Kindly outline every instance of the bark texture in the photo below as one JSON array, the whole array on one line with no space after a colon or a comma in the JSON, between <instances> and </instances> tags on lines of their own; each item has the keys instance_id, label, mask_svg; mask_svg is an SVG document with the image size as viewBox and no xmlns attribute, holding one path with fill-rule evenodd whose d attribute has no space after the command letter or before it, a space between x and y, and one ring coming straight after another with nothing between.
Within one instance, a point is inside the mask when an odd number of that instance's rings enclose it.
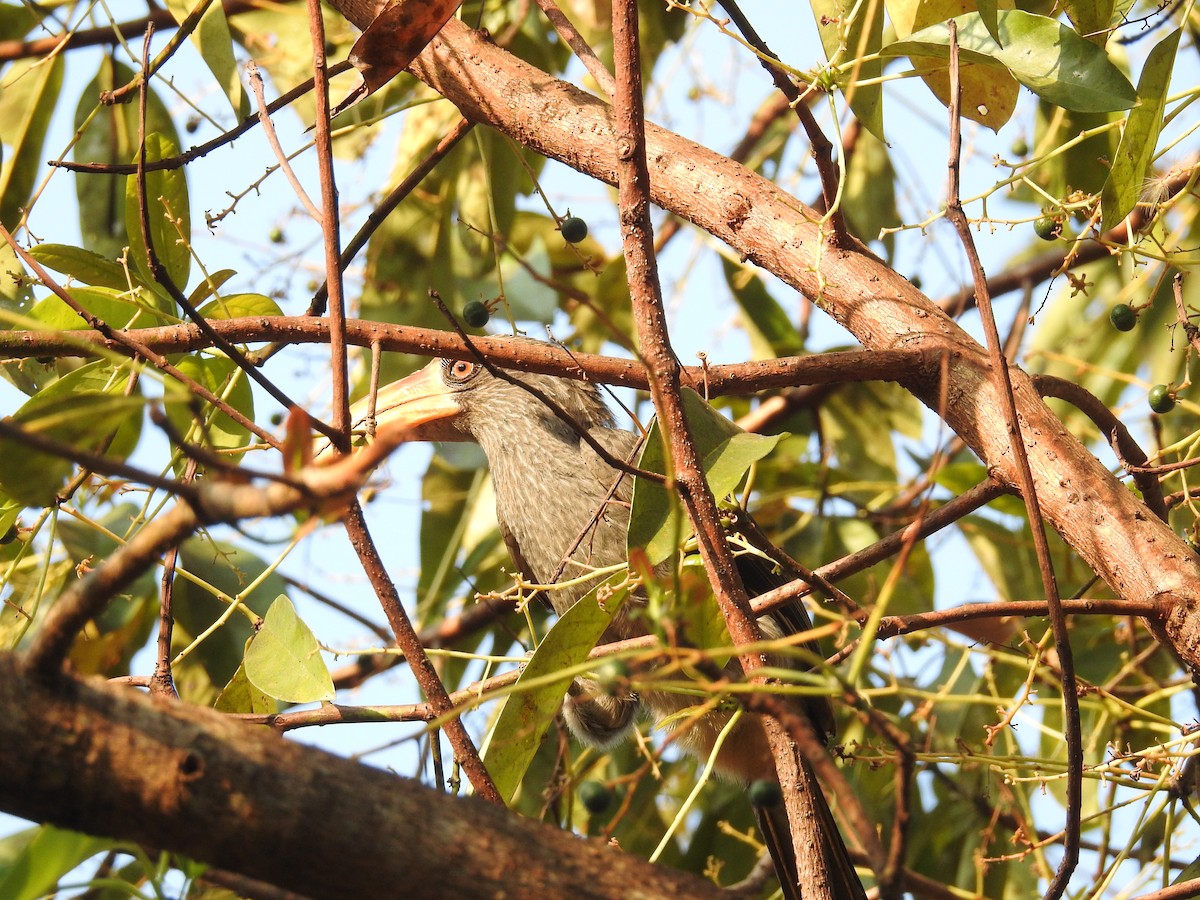
<instances>
[{"instance_id":1,"label":"bark texture","mask_svg":"<svg viewBox=\"0 0 1200 900\"><path fill-rule=\"evenodd\" d=\"M0 654L0 745L6 749L0 772L0 808L28 819L177 852L315 898L422 896L427 898L500 897L664 898L721 896L712 884L689 874L651 865L597 840L584 839L516 816L476 798L453 798L407 779L286 740L266 729L246 726L206 709L153 700L129 689L65 677L44 680L28 675L14 654Z\"/></svg>"},{"instance_id":2,"label":"bark texture","mask_svg":"<svg viewBox=\"0 0 1200 900\"><path fill-rule=\"evenodd\" d=\"M727 157L647 122L647 152L653 202L718 237L743 256L811 298L869 349L942 352L948 359L944 409L941 377L906 377L901 383L947 422L982 459L996 478L1015 488L1018 478L985 350L926 296L861 245L832 249L821 230L819 214L767 180ZM1161 615L1149 623L1195 674L1200 672L1200 623L1194 613L1200 598L1200 558L1072 436L1041 400L1025 372L1012 368L1017 411L1045 517L1078 554L1124 599L1156 603ZM532 149L609 184L616 184L617 142L609 104L514 57L453 19L410 68L419 78L453 102L469 119L486 123ZM342 10L361 28L361 9Z\"/></svg>"}]
</instances>

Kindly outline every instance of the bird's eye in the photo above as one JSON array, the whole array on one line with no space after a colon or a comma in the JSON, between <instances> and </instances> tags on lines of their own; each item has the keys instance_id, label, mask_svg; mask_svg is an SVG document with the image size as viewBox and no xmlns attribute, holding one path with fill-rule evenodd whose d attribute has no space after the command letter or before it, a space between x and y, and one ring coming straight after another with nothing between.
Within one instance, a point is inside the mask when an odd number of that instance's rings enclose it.
<instances>
[{"instance_id":1,"label":"bird's eye","mask_svg":"<svg viewBox=\"0 0 1200 900\"><path fill-rule=\"evenodd\" d=\"M478 367L476 363L460 360L446 360L443 365L444 377L448 383L461 384L469 380L476 374Z\"/></svg>"}]
</instances>

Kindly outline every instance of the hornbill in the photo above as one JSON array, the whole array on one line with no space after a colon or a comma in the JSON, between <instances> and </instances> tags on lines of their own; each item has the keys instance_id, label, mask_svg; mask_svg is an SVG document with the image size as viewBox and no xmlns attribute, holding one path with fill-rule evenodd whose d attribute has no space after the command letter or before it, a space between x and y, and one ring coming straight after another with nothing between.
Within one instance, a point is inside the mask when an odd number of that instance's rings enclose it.
<instances>
[{"instance_id":1,"label":"hornbill","mask_svg":"<svg viewBox=\"0 0 1200 900\"><path fill-rule=\"evenodd\" d=\"M502 371L481 361L435 359L421 370L380 390L375 401L375 427L377 435L401 435L403 440L474 441L484 450L492 475L499 528L514 563L526 579L538 585L569 582L547 592L551 605L561 615L594 586L581 577L594 569L626 562L632 477L613 467L609 460L633 462L641 437L615 427L613 416L593 383L544 375ZM625 738L643 709L659 720L695 704L694 697L654 690L613 694L586 678L577 678L564 701L563 715L572 733L583 743L606 748ZM718 773L747 785L758 779L778 780L764 730L756 716L745 716L725 741L715 762ZM862 887L815 777L805 763L802 769L819 822L831 896L843 900L865 897ZM754 810L787 897L800 897L794 851L782 802ZM706 760L729 715L713 712L691 721L675 738L687 752ZM761 594L785 582L772 563L754 554L737 555L738 568L750 595ZM758 619L767 639L802 632L813 626L802 604L797 601ZM646 634L644 618L626 604L603 636L607 642ZM821 736L829 736L834 722L826 699L807 699L805 712ZM354 407L356 416L364 412L365 400ZM795 665L794 660L771 660L780 665Z\"/></svg>"}]
</instances>

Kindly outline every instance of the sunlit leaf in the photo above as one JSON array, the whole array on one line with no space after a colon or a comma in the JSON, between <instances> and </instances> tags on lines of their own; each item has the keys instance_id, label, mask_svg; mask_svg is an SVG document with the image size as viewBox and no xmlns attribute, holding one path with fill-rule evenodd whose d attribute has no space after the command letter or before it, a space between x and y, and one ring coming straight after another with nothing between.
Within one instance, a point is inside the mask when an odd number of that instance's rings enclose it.
<instances>
[{"instance_id":1,"label":"sunlit leaf","mask_svg":"<svg viewBox=\"0 0 1200 900\"><path fill-rule=\"evenodd\" d=\"M186 287L191 264L190 237L191 233L189 201L186 178L181 168L147 172L145 202L148 209L149 234L157 258L176 287L181 290ZM127 178L125 189L125 225L133 260L148 279L151 275L140 215L137 177ZM146 159L153 162L178 155L178 146L171 137L156 132L146 136Z\"/></svg>"},{"instance_id":2,"label":"sunlit leaf","mask_svg":"<svg viewBox=\"0 0 1200 900\"><path fill-rule=\"evenodd\" d=\"M297 703L332 700L334 696L333 682L322 656L318 642L309 628L298 616L291 602L285 595L281 595L272 604L246 652L243 665L247 679L256 688L269 696L288 702Z\"/></svg>"},{"instance_id":3,"label":"sunlit leaf","mask_svg":"<svg viewBox=\"0 0 1200 900\"><path fill-rule=\"evenodd\" d=\"M279 704L275 699L251 683L246 674L244 665L240 665L234 675L226 685L217 698L214 707L218 712L268 714L278 712Z\"/></svg>"},{"instance_id":4,"label":"sunlit leaf","mask_svg":"<svg viewBox=\"0 0 1200 900\"><path fill-rule=\"evenodd\" d=\"M733 491L753 464L771 452L783 435L765 436L743 432L732 422L711 407L695 392L685 388L682 392L686 416L712 492L719 499ZM685 520L674 497L663 486L639 478L635 483L628 536L629 549L644 548L651 565L657 565L674 553L681 538L686 536ZM650 429L638 466L652 471L665 472L662 438L656 422Z\"/></svg>"},{"instance_id":5,"label":"sunlit leaf","mask_svg":"<svg viewBox=\"0 0 1200 900\"><path fill-rule=\"evenodd\" d=\"M0 877L0 895L8 900L36 900L54 893L59 881L86 860L104 851L122 845L108 838L99 838L44 825L39 828L17 833L4 839L5 844L11 842L23 846Z\"/></svg>"},{"instance_id":6,"label":"sunlit leaf","mask_svg":"<svg viewBox=\"0 0 1200 900\"><path fill-rule=\"evenodd\" d=\"M0 170L0 223L13 232L21 216L21 208L27 204L34 186L44 169L41 159L41 149L61 87L65 60L63 55L55 54L53 58L24 60L14 63L3 71L4 84L0 96L0 143L6 147Z\"/></svg>"},{"instance_id":7,"label":"sunlit leaf","mask_svg":"<svg viewBox=\"0 0 1200 900\"><path fill-rule=\"evenodd\" d=\"M232 37L222 4L218 2L210 2L189 37L229 101L234 115L239 119L248 115L251 109L248 95L240 79L238 63L234 55ZM177 23L183 24L203 1L193 3L189 0L167 0L166 5Z\"/></svg>"},{"instance_id":8,"label":"sunlit leaf","mask_svg":"<svg viewBox=\"0 0 1200 900\"><path fill-rule=\"evenodd\" d=\"M998 12L999 45L989 34L977 12L956 17L960 57L965 61L1004 67L1019 81L1049 102L1067 109L1085 112L1103 112L1129 109L1137 100L1132 86L1101 48L1081 38L1067 26L1047 17L1033 15L1019 10ZM946 23L938 23L881 49L884 56L911 56L949 59L949 33Z\"/></svg>"},{"instance_id":9,"label":"sunlit leaf","mask_svg":"<svg viewBox=\"0 0 1200 900\"><path fill-rule=\"evenodd\" d=\"M223 412L218 412L206 405L194 408L189 401L193 395L182 385L172 381L168 383L166 411L169 420L180 435L190 435L193 442L218 450L236 450L247 446L250 440L250 431ZM237 364L226 357L195 354L184 357L178 361L177 368L184 374L203 385L252 421L254 412L253 394L247 377ZM226 456L232 461L240 457L236 454ZM198 422L198 431L193 433L192 429Z\"/></svg>"},{"instance_id":10,"label":"sunlit leaf","mask_svg":"<svg viewBox=\"0 0 1200 900\"><path fill-rule=\"evenodd\" d=\"M509 803L519 787L527 769L572 680L570 675L555 677L559 673L581 663L600 638L625 600L628 592L624 589L613 590L613 584L626 577L622 572L584 597L560 617L539 645L504 704L484 752L484 762L502 798Z\"/></svg>"},{"instance_id":11,"label":"sunlit leaf","mask_svg":"<svg viewBox=\"0 0 1200 900\"><path fill-rule=\"evenodd\" d=\"M62 244L44 243L31 248L30 255L47 268L68 276L86 285L125 291L129 286L129 279L123 267L118 263L87 249Z\"/></svg>"},{"instance_id":12,"label":"sunlit leaf","mask_svg":"<svg viewBox=\"0 0 1200 900\"><path fill-rule=\"evenodd\" d=\"M221 297L206 304L197 311L206 319L228 319L252 316L280 316L282 312L278 304L271 298L261 294L243 293Z\"/></svg>"},{"instance_id":13,"label":"sunlit leaf","mask_svg":"<svg viewBox=\"0 0 1200 900\"><path fill-rule=\"evenodd\" d=\"M128 372L117 373L108 362L98 361L71 372L31 398L12 415L13 422L32 432L89 452L106 452L115 458L124 458L136 445L140 432L144 399L138 391L125 397ZM0 485L12 497L33 506L49 505L75 465L66 458L35 450L9 438L0 438Z\"/></svg>"},{"instance_id":14,"label":"sunlit leaf","mask_svg":"<svg viewBox=\"0 0 1200 900\"><path fill-rule=\"evenodd\" d=\"M1137 88L1138 104L1131 110L1102 193L1102 231L1112 228L1133 210L1150 170L1163 121L1163 113L1181 33L1177 29L1157 44L1147 58Z\"/></svg>"},{"instance_id":15,"label":"sunlit leaf","mask_svg":"<svg viewBox=\"0 0 1200 900\"><path fill-rule=\"evenodd\" d=\"M877 79L883 74L883 61L875 56L881 47L885 8L883 0L869 0L865 3L856 3L849 0L811 0L810 4L827 59L839 67L838 85L861 124L880 139L884 139L883 100L882 85L876 81L870 85L860 83Z\"/></svg>"}]
</instances>

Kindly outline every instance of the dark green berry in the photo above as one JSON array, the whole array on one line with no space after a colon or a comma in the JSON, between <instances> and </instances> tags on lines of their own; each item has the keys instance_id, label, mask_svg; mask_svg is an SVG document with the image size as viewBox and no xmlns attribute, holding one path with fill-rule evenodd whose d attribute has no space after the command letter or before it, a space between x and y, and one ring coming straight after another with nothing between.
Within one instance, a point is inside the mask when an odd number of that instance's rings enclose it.
<instances>
[{"instance_id":1,"label":"dark green berry","mask_svg":"<svg viewBox=\"0 0 1200 900\"><path fill-rule=\"evenodd\" d=\"M1169 413L1176 405L1176 400L1169 392L1167 386L1162 384L1157 384L1151 388L1148 394L1148 404L1154 413L1163 414Z\"/></svg>"},{"instance_id":2,"label":"dark green berry","mask_svg":"<svg viewBox=\"0 0 1200 900\"><path fill-rule=\"evenodd\" d=\"M1052 216L1042 216L1037 219L1034 224L1034 229L1037 236L1043 240L1052 241L1058 238L1062 233L1062 224L1059 220Z\"/></svg>"},{"instance_id":3,"label":"dark green berry","mask_svg":"<svg viewBox=\"0 0 1200 900\"><path fill-rule=\"evenodd\" d=\"M782 800L782 792L778 783L767 779L760 779L751 783L748 793L751 803L755 806L761 808L774 806Z\"/></svg>"},{"instance_id":4,"label":"dark green berry","mask_svg":"<svg viewBox=\"0 0 1200 900\"><path fill-rule=\"evenodd\" d=\"M1131 331L1137 324L1137 316L1133 309L1127 304L1122 303L1116 305L1111 308L1109 315L1110 322L1114 328L1120 331L1125 332Z\"/></svg>"},{"instance_id":5,"label":"dark green berry","mask_svg":"<svg viewBox=\"0 0 1200 900\"><path fill-rule=\"evenodd\" d=\"M483 301L475 300L467 303L463 308L463 318L467 325L473 328L481 328L487 324L490 318L490 312L487 306Z\"/></svg>"},{"instance_id":6,"label":"dark green berry","mask_svg":"<svg viewBox=\"0 0 1200 900\"><path fill-rule=\"evenodd\" d=\"M1027 141L1023 138L1018 138L1012 143L1011 151L1014 156L1021 157L1026 156L1029 151L1029 146Z\"/></svg>"},{"instance_id":7,"label":"dark green berry","mask_svg":"<svg viewBox=\"0 0 1200 900\"><path fill-rule=\"evenodd\" d=\"M610 789L598 781L590 780L580 784L578 790L579 799L587 810L593 814L603 813L612 803L612 793Z\"/></svg>"},{"instance_id":8,"label":"dark green berry","mask_svg":"<svg viewBox=\"0 0 1200 900\"><path fill-rule=\"evenodd\" d=\"M569 216L561 222L560 229L563 239L572 244L582 242L588 236L588 227L586 222L581 218L574 216Z\"/></svg>"}]
</instances>

